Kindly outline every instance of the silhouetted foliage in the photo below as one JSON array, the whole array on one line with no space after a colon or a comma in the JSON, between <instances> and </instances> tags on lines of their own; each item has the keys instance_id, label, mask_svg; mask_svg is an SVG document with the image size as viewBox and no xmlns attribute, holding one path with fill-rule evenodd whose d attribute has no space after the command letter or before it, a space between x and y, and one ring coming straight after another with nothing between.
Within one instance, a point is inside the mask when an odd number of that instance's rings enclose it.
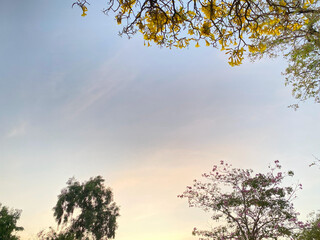
<instances>
[{"instance_id":1,"label":"silhouetted foliage","mask_svg":"<svg viewBox=\"0 0 320 240\"><path fill-rule=\"evenodd\" d=\"M17 226L17 222L19 219L21 214L21 210L17 210L13 209L11 211L8 207L0 205L0 240L17 240L20 238L16 236L15 237L15 232L24 230L23 229L23 227L19 227Z\"/></svg>"},{"instance_id":2,"label":"silhouetted foliage","mask_svg":"<svg viewBox=\"0 0 320 240\"><path fill-rule=\"evenodd\" d=\"M49 229L49 231L44 231L44 230L38 233L38 239L41 240L76 240L75 235L73 233L69 232L61 232L59 233L55 231L51 226Z\"/></svg>"},{"instance_id":3,"label":"silhouetted foliage","mask_svg":"<svg viewBox=\"0 0 320 240\"><path fill-rule=\"evenodd\" d=\"M62 229L58 234L52 229L47 233L40 233L39 236L46 240L60 240L83 239L93 239L100 240L114 238L117 225L116 219L119 215L119 209L115 202L113 202L113 195L111 189L104 186L104 180L100 175L83 183L81 183L72 178L67 182L67 187L60 192L56 206L53 208L54 212L54 216L58 224Z\"/></svg>"}]
</instances>

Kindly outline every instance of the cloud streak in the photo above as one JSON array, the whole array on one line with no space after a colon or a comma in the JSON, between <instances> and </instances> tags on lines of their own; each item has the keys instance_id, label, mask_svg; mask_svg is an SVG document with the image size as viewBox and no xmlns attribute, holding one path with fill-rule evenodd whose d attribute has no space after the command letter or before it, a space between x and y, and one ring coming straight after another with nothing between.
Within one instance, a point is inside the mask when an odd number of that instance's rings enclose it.
<instances>
[{"instance_id":1,"label":"cloud streak","mask_svg":"<svg viewBox=\"0 0 320 240\"><path fill-rule=\"evenodd\" d=\"M73 99L69 101L63 109L64 114L70 119L74 119L75 118L103 99L104 103L111 98L116 95L130 82L136 78L136 73L130 69L120 69L121 64L121 60L119 54L104 63L93 73L92 73L88 82L77 95Z\"/></svg>"},{"instance_id":2,"label":"cloud streak","mask_svg":"<svg viewBox=\"0 0 320 240\"><path fill-rule=\"evenodd\" d=\"M13 138L22 136L26 134L26 130L27 124L26 122L23 122L19 124L12 128L6 135L7 138Z\"/></svg>"}]
</instances>

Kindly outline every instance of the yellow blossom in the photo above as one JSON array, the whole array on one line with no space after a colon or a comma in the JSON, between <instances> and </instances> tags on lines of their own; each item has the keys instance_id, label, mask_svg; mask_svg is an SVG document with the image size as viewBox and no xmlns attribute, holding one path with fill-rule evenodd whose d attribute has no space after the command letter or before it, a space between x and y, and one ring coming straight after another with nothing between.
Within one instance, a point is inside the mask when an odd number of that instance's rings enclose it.
<instances>
[{"instance_id":1,"label":"yellow blossom","mask_svg":"<svg viewBox=\"0 0 320 240\"><path fill-rule=\"evenodd\" d=\"M82 10L83 12L81 16L83 16L83 17L87 15L86 12L87 11L88 11L87 7L85 5L81 5Z\"/></svg>"}]
</instances>

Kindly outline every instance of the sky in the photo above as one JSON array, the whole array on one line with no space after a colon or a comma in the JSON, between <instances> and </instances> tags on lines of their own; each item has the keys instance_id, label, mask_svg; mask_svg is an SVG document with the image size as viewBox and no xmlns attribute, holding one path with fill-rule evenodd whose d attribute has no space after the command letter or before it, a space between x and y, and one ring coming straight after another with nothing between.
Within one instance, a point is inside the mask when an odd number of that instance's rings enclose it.
<instances>
[{"instance_id":1,"label":"sky","mask_svg":"<svg viewBox=\"0 0 320 240\"><path fill-rule=\"evenodd\" d=\"M186 199L177 198L194 179L200 179L202 173L207 172L222 159L240 168L251 168L258 172L266 172L269 164L279 159L285 169L292 169L295 173L295 180L304 186L294 204L303 218L310 212L317 209L320 198L319 167L307 167L320 153L320 107L311 101L302 104L297 112L287 106L297 102L292 98L290 87L284 87L284 76L280 74L286 67L286 59L264 59L254 62L246 61L239 67L229 67L225 54L218 50L203 46L179 50L145 46L142 37L138 34L130 39L118 36L121 27L116 24L113 16L106 16L101 11L108 2L100 0L90 1L88 16L81 17L81 8L71 8L72 1L60 0L53 1L43 0L22 1L15 0L1 2L0 30L0 201L3 205L22 210L22 215L18 223L26 229L20 234L23 240L34 239L38 232L51 226L56 227L52 209L60 192L66 185L67 179L74 177L82 182L100 174L114 193L114 199L120 207L120 216L115 240L148 240L152 239L183 240L198 239L191 235L193 227L207 228L210 224L210 214L204 213L199 209L189 208Z\"/></svg>"}]
</instances>

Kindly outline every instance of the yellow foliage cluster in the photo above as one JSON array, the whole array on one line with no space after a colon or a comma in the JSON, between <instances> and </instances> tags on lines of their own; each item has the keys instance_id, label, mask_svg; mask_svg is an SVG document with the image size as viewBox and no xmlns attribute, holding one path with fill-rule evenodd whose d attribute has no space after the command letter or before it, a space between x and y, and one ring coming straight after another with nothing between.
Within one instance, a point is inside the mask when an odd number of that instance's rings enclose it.
<instances>
[{"instance_id":1,"label":"yellow foliage cluster","mask_svg":"<svg viewBox=\"0 0 320 240\"><path fill-rule=\"evenodd\" d=\"M308 15L298 13L304 9L308 9L319 1L319 0L234 0L197 0L193 2L194 6L186 8L181 1L151 0L114 0L120 5L113 11L117 11L116 20L118 24L122 24L122 19L135 19L131 23L131 28L124 28L124 33L129 34L134 34L136 30L139 30L148 46L153 42L158 45L169 47L186 48L194 41L196 47L200 47L201 41L207 46L219 47L229 55L229 64L232 66L240 65L244 58L244 52L255 53L264 53L269 47L265 39L275 39L281 36L303 29L309 22ZM87 9L85 5L81 5L83 13L85 17ZM134 27L135 31L130 32Z\"/></svg>"},{"instance_id":2,"label":"yellow foliage cluster","mask_svg":"<svg viewBox=\"0 0 320 240\"><path fill-rule=\"evenodd\" d=\"M131 10L136 2L135 0L119 0L119 1L121 8L121 12L124 13L125 13Z\"/></svg>"},{"instance_id":3,"label":"yellow foliage cluster","mask_svg":"<svg viewBox=\"0 0 320 240\"><path fill-rule=\"evenodd\" d=\"M230 54L228 62L230 66L237 66L241 64L243 59L244 59L243 54L245 50L244 49L244 48L234 50L229 48L230 49L226 49L226 54Z\"/></svg>"},{"instance_id":4,"label":"yellow foliage cluster","mask_svg":"<svg viewBox=\"0 0 320 240\"><path fill-rule=\"evenodd\" d=\"M267 45L260 42L258 45L250 45L248 46L248 50L253 53L259 52L262 53L265 51L267 46L265 46Z\"/></svg>"}]
</instances>

